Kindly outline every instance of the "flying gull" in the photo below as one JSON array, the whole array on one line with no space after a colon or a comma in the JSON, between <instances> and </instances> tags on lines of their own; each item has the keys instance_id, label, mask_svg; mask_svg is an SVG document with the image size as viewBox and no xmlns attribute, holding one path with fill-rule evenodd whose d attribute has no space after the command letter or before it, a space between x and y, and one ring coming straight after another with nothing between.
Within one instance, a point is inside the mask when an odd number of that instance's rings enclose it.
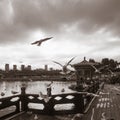
<instances>
[{"instance_id":1,"label":"flying gull","mask_svg":"<svg viewBox=\"0 0 120 120\"><path fill-rule=\"evenodd\" d=\"M41 42L44 42L48 40L53 38L54 37L51 37L47 38L41 39L30 44L32 45L37 44L37 46L39 46L43 43Z\"/></svg>"},{"instance_id":2,"label":"flying gull","mask_svg":"<svg viewBox=\"0 0 120 120\"><path fill-rule=\"evenodd\" d=\"M71 72L69 71L72 71L67 68L69 64L70 65L72 64L70 64L73 60L74 59L76 58L74 57L68 61L65 65L60 64L59 62L53 61L55 63L61 66L62 68L63 73L66 73L64 74Z\"/></svg>"}]
</instances>

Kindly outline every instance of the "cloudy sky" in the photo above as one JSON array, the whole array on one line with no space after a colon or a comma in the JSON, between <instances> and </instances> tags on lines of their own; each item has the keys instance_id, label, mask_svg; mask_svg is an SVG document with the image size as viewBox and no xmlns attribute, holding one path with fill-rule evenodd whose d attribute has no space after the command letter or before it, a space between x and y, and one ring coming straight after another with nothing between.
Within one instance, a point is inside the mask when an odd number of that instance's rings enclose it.
<instances>
[{"instance_id":1,"label":"cloudy sky","mask_svg":"<svg viewBox=\"0 0 120 120\"><path fill-rule=\"evenodd\" d=\"M80 62L85 55L87 59L92 58L98 61L106 57L115 59L119 61L120 46L120 0L0 0L0 60L0 68L4 68L3 67L5 63L9 63L12 68L12 64L17 64L19 67L22 63L26 65L31 64L35 68L43 67L46 63L51 67L55 68L59 65L55 65L52 61L54 60L63 64L73 57L77 56L73 62L73 63ZM50 40L45 42L39 47L35 45L30 44L35 41L46 37L54 37Z\"/></svg>"}]
</instances>

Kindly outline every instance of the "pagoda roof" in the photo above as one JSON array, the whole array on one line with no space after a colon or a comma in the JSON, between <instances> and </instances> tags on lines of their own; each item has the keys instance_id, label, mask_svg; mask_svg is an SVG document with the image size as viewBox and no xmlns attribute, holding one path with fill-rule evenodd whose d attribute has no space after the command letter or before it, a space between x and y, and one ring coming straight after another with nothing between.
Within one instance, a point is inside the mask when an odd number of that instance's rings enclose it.
<instances>
[{"instance_id":1,"label":"pagoda roof","mask_svg":"<svg viewBox=\"0 0 120 120\"><path fill-rule=\"evenodd\" d=\"M75 66L86 66L97 65L96 61L95 63L87 61L85 57L84 56L84 60L82 62L72 65Z\"/></svg>"}]
</instances>

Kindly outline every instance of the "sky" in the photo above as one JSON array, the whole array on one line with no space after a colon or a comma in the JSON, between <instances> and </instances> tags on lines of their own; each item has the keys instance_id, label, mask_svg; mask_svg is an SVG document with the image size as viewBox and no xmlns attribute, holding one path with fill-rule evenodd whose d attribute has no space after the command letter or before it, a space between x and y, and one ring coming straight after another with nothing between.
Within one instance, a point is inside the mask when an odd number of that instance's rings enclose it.
<instances>
[{"instance_id":1,"label":"sky","mask_svg":"<svg viewBox=\"0 0 120 120\"><path fill-rule=\"evenodd\" d=\"M72 58L75 57L71 64L77 63L83 60L85 55L87 60L91 58L95 59L97 61L101 61L102 58L111 58L119 61L120 55L119 56L120 50L120 6L120 0L0 0L0 61L0 68L4 68L5 63L9 63L11 68L13 64L17 64L19 68L20 64L30 65L34 68L43 68L46 63L49 67L58 68L60 67L52 61L57 61L64 65L67 62ZM31 45L32 41L33 42L47 37L53 37L51 40L44 42L41 46Z\"/></svg>"}]
</instances>

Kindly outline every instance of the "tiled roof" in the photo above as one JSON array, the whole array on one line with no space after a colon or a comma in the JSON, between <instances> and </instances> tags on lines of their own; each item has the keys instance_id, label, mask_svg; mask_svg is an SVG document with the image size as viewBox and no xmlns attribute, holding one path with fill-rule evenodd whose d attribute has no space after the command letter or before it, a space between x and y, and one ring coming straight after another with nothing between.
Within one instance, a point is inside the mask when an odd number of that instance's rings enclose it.
<instances>
[{"instance_id":1,"label":"tiled roof","mask_svg":"<svg viewBox=\"0 0 120 120\"><path fill-rule=\"evenodd\" d=\"M84 56L84 60L81 62L73 65L73 66L77 66L90 65L96 65L98 63L95 63L87 61L85 57Z\"/></svg>"}]
</instances>

